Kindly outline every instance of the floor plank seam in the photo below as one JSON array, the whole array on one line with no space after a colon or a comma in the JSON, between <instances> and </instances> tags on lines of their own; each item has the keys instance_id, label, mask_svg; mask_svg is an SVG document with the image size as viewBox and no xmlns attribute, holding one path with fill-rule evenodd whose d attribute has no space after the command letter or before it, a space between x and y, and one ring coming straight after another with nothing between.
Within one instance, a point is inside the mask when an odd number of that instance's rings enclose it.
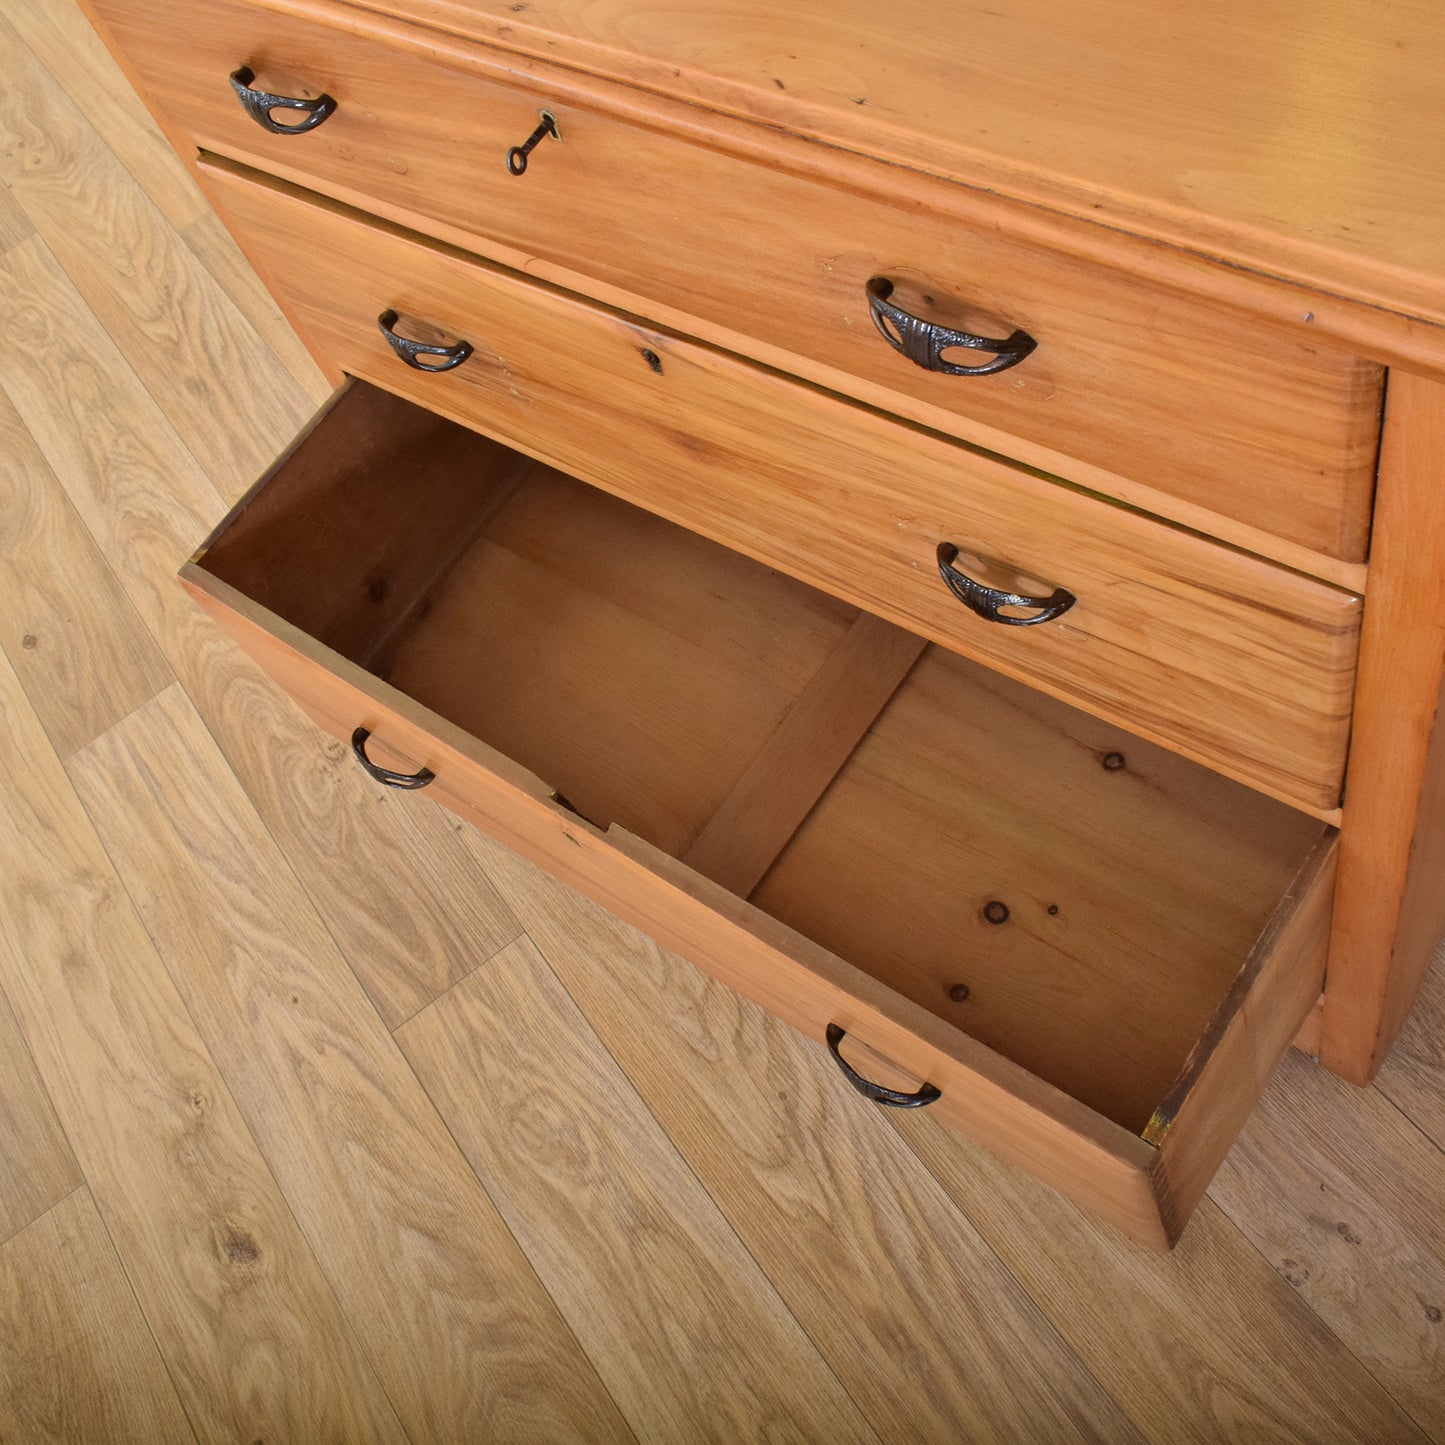
<instances>
[{"instance_id":1,"label":"floor plank seam","mask_svg":"<svg viewBox=\"0 0 1445 1445\"><path fill-rule=\"evenodd\" d=\"M1012 1280L1022 1296L1030 1301L1041 1323L1053 1336L1059 1349L1072 1359L1081 1373L1091 1379L1102 1395L1111 1400L1144 1441L1150 1438L1146 1421L1137 1419L1127 1400L1115 1395L1097 1373L1078 1352L1063 1333L1044 1304L1029 1288L1025 1280L1016 1273L994 1247L966 1209L956 1200L926 1158L915 1149L902 1128L890 1116L888 1124L900 1138L905 1148L937 1186L943 1196L977 1239L979 1245L997 1264L1002 1273ZM1061 1208L1074 1209L1073 1204L1060 1198ZM967 1143L969 1149L982 1147Z\"/></svg>"},{"instance_id":2,"label":"floor plank seam","mask_svg":"<svg viewBox=\"0 0 1445 1445\"><path fill-rule=\"evenodd\" d=\"M142 1304L131 1272L116 1243L104 1211L100 1207L93 1190L89 1190L90 1196L102 1229L136 1307L137 1313L143 1324L174 1392L179 1406L197 1444L201 1445L200 1431L172 1369L171 1362L162 1348L151 1321Z\"/></svg>"},{"instance_id":3,"label":"floor plank seam","mask_svg":"<svg viewBox=\"0 0 1445 1445\"><path fill-rule=\"evenodd\" d=\"M794 1324L837 1384L843 1396L852 1403L859 1416L880 1439L884 1439L868 1412L847 1386L829 1356L805 1324L793 1310L771 1276L738 1230L731 1216L698 1174L692 1162L653 1110L621 1061L592 1022L582 1005L569 990L539 942L525 928L522 937L526 938L582 1019L601 1050L626 1081L640 1107L653 1122L688 1176L710 1202L744 1256L752 1263L761 1279L765 1280L780 1308Z\"/></svg>"},{"instance_id":4,"label":"floor plank seam","mask_svg":"<svg viewBox=\"0 0 1445 1445\"><path fill-rule=\"evenodd\" d=\"M617 1415L638 1445L643 1445L631 1421L623 1411L597 1364L580 1339L572 1322L546 1285L531 1255L517 1237L505 1215L496 1202L430 1091L403 1048L398 1044L397 1049L456 1152L520 1253L543 1295L548 1299L581 1358L586 1361Z\"/></svg>"},{"instance_id":5,"label":"floor plank seam","mask_svg":"<svg viewBox=\"0 0 1445 1445\"><path fill-rule=\"evenodd\" d=\"M68 1130L52 1095L45 1083L32 1047L2 982L0 982L0 1010L7 1012L12 1025L14 1036L19 1039L29 1061L33 1075L46 1100L56 1127L59 1131L81 1183L76 1188L86 1187L88 1182ZM36 1221L32 1220L0 1241L0 1248ZM40 1219L64 1199L57 1199L34 1218ZM71 1189L63 1198L70 1198L77 1190Z\"/></svg>"},{"instance_id":6,"label":"floor plank seam","mask_svg":"<svg viewBox=\"0 0 1445 1445\"><path fill-rule=\"evenodd\" d=\"M251 1120L220 1067L172 971L168 958L126 885L103 834L83 797L72 787L72 791L126 901L156 956L160 967L195 1038L196 1044L236 1113L246 1137L264 1166L314 1265L355 1347L372 1375L374 1384L386 1401L403 1437L408 1438L395 1405L340 1296L314 1245L311 1235L277 1176ZM124 1270L127 1263L116 1250ZM153 1328L142 1310L148 1329Z\"/></svg>"},{"instance_id":7,"label":"floor plank seam","mask_svg":"<svg viewBox=\"0 0 1445 1445\"><path fill-rule=\"evenodd\" d=\"M77 757L116 729L124 725L128 720L148 706L172 687L180 684L173 674L162 686L114 719L104 728L92 737L62 753L57 747L56 754L63 767L67 768L71 759ZM24 682L22 677L21 686L24 691Z\"/></svg>"},{"instance_id":8,"label":"floor plank seam","mask_svg":"<svg viewBox=\"0 0 1445 1445\"><path fill-rule=\"evenodd\" d=\"M279 860L315 915L318 925L329 939L355 981L361 995L372 1010L385 1033L390 1037L395 1032L387 1026L386 1021L346 949L331 926L317 900L314 887L308 884L296 866L290 854L236 772L230 757L207 716L187 691L187 698L207 736L241 791L246 797L259 824L274 849ZM288 698L285 705L295 708ZM397 1045L397 1053L405 1056Z\"/></svg>"},{"instance_id":9,"label":"floor plank seam","mask_svg":"<svg viewBox=\"0 0 1445 1445\"><path fill-rule=\"evenodd\" d=\"M1374 1089L1421 1136L1423 1140L1434 1148L1436 1152L1445 1153L1445 1146L1431 1134L1429 1130L1413 1117L1410 1112L1395 1099L1388 1089L1377 1080L1369 1086Z\"/></svg>"},{"instance_id":10,"label":"floor plank seam","mask_svg":"<svg viewBox=\"0 0 1445 1445\"><path fill-rule=\"evenodd\" d=\"M134 186L139 203L147 210L157 236L168 236L191 263L195 277L215 286L219 298L231 313L226 322L240 331L246 357L255 357L258 352L274 360L276 369L287 377L295 393L287 420L293 421L292 431L303 422L310 403L304 391L241 309L197 257L182 235L107 141L90 117L77 105L64 84L7 19L0 17L0 23L13 33L20 51L50 80L59 103L73 113L74 124L110 159L117 173ZM140 366L133 363L121 341L132 337L128 329L122 339L111 327L103 326L162 416L181 438L182 434L171 408L190 412L189 404L172 398L170 404L145 377ZM15 195L24 213L87 307L100 319L89 301L84 279L68 268L50 243L46 218L26 204L23 196ZM198 349L198 372L216 372L217 361L206 348L206 340L217 328L198 325L194 339ZM230 488L220 482L212 468L187 444L187 450L221 496L230 497ZM164 374L169 375L176 365L174 356L167 356ZM136 328L146 345L155 344L149 334Z\"/></svg>"},{"instance_id":11,"label":"floor plank seam","mask_svg":"<svg viewBox=\"0 0 1445 1445\"><path fill-rule=\"evenodd\" d=\"M43 234L37 231L14 249L33 246L42 251L69 285L73 302L88 319L96 332L105 336L119 365L129 373L154 410L154 415L147 419L147 427L160 427L167 433L166 446L173 445L179 455L185 458L194 474L210 492L214 501L213 515L218 520L227 513L228 505L208 470L175 428L164 408L157 402L150 388L127 356L115 345L113 334L95 311ZM66 483L65 471L46 452L43 442L38 442L66 494L79 511L84 515ZM157 637L155 642L168 661L169 653L162 638ZM24 411L7 387L7 395L24 419Z\"/></svg>"},{"instance_id":12,"label":"floor plank seam","mask_svg":"<svg viewBox=\"0 0 1445 1445\"><path fill-rule=\"evenodd\" d=\"M1225 1223L1240 1236L1244 1243L1263 1257L1266 1263L1293 1293L1303 1307L1308 1310L1317 1328L1334 1339L1341 1350L1355 1360L1362 1370L1415 1428L1422 1440L1433 1440L1431 1433L1419 1424L1406 1402L1402 1401L1377 1374L1368 1361L1345 1341L1319 1313L1311 1302L1255 1243L1248 1233L1222 1203L1216 1201L1206 1190L1206 1196L1218 1211Z\"/></svg>"},{"instance_id":13,"label":"floor plank seam","mask_svg":"<svg viewBox=\"0 0 1445 1445\"><path fill-rule=\"evenodd\" d=\"M523 928L476 963L462 975L406 1017L388 1028L393 1035L445 998L519 941L528 936Z\"/></svg>"},{"instance_id":14,"label":"floor plank seam","mask_svg":"<svg viewBox=\"0 0 1445 1445\"><path fill-rule=\"evenodd\" d=\"M0 1240L0 1252L42 1221L55 1210L89 1187L85 1179L30 1220Z\"/></svg>"}]
</instances>

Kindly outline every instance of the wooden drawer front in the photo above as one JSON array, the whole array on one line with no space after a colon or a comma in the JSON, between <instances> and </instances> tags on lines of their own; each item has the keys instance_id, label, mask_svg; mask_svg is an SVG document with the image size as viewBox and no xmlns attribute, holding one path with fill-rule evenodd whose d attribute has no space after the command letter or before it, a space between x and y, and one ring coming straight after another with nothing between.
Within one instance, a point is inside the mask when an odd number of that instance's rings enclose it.
<instances>
[{"instance_id":1,"label":"wooden drawer front","mask_svg":"<svg viewBox=\"0 0 1445 1445\"><path fill-rule=\"evenodd\" d=\"M239 227L274 288L320 350L342 367L944 644L1292 801L1326 812L1337 805L1346 740L1360 607L1359 598L1048 481L740 361L408 236L221 162L203 167L215 200ZM941 541L998 564L991 575L1035 591L1066 587L1079 601L1055 621L1024 627L987 623L958 602L941 583L935 554ZM385 308L444 326L477 348L464 365L436 375L412 370L395 357L376 325Z\"/></svg>"},{"instance_id":2,"label":"wooden drawer front","mask_svg":"<svg viewBox=\"0 0 1445 1445\"><path fill-rule=\"evenodd\" d=\"M940 429L1011 452L1010 437L1038 448L1025 459L1195 526L1221 515L1337 559L1365 557L1378 423L1381 369L1140 282L1009 239L992 225L888 203L897 172L880 164L876 197L782 170L783 146L742 156L588 107L563 83L536 90L481 55L470 72L363 33L353 11L345 32L275 10L210 0L94 0L158 105L204 147L239 157L389 217L678 325ZM996 337L1020 328L1039 343L1022 363L997 375L957 377L922 370L884 342L871 320L864 285L878 275L896 282L895 300L923 316ZM269 135L241 109L226 77L245 63L269 91L335 97L338 110L312 132ZM563 139L542 141L523 178L508 176L503 157L532 131L544 107L557 117ZM947 359L978 363L984 356L960 351Z\"/></svg>"},{"instance_id":3,"label":"wooden drawer front","mask_svg":"<svg viewBox=\"0 0 1445 1445\"><path fill-rule=\"evenodd\" d=\"M322 725L347 742L363 727L374 763L399 771L430 770L432 795L816 1039L838 1025L850 1064L901 1089L937 1088L933 1112L1139 1237L1159 1246L1173 1241L1320 988L1334 852L1333 830L765 568L362 383L354 383L182 573L191 591ZM783 826L765 776L810 779ZM844 701L882 670L889 681L861 710ZM939 705L957 694L972 699L966 732ZM1096 752L1127 747L1129 770L1100 769ZM860 856L874 881L859 889L850 868Z\"/></svg>"}]
</instances>

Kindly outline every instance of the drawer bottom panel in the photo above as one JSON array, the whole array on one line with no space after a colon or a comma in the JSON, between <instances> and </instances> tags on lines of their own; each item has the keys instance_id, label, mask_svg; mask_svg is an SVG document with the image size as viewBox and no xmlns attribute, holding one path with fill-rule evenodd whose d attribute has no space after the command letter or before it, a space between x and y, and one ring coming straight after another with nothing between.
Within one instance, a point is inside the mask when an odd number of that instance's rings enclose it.
<instances>
[{"instance_id":1,"label":"drawer bottom panel","mask_svg":"<svg viewBox=\"0 0 1445 1445\"><path fill-rule=\"evenodd\" d=\"M675 525L363 383L351 383L182 572L187 586L304 707L393 783L416 771L439 800L835 1051L842 1063L901 1092L937 1095L922 1105L1151 1244L1171 1244L1321 987L1335 836L1325 825Z\"/></svg>"}]
</instances>

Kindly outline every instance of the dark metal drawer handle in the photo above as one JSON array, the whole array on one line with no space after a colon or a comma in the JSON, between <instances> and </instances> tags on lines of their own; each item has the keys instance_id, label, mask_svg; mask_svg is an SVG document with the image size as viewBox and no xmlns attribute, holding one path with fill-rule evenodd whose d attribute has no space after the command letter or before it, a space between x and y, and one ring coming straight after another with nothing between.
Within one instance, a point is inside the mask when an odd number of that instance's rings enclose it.
<instances>
[{"instance_id":1,"label":"dark metal drawer handle","mask_svg":"<svg viewBox=\"0 0 1445 1445\"><path fill-rule=\"evenodd\" d=\"M403 337L393 329L400 318L395 310L386 310L378 317L377 324L392 349L403 362L415 369L427 372L443 372L459 366L473 354L473 346L464 340L448 345L429 344ZM441 358L434 363L421 360L424 355Z\"/></svg>"},{"instance_id":2,"label":"dark metal drawer handle","mask_svg":"<svg viewBox=\"0 0 1445 1445\"><path fill-rule=\"evenodd\" d=\"M522 176L527 169L529 155L543 139L549 136L561 139L560 129L553 115L548 110L541 110L541 122L521 146L515 146L509 149L506 156L506 163L509 173L515 176Z\"/></svg>"},{"instance_id":3,"label":"dark metal drawer handle","mask_svg":"<svg viewBox=\"0 0 1445 1445\"><path fill-rule=\"evenodd\" d=\"M303 133L314 129L325 121L337 108L337 101L327 93L313 99L288 97L253 88L254 72L248 67L243 66L230 75L229 80L243 106L256 122L269 132L281 135ZM300 113L305 117L289 124L277 121L271 113L278 110Z\"/></svg>"},{"instance_id":4,"label":"dark metal drawer handle","mask_svg":"<svg viewBox=\"0 0 1445 1445\"><path fill-rule=\"evenodd\" d=\"M991 339L971 333L954 330L913 315L889 301L895 283L884 277L874 277L866 283L866 292L871 315L877 330L891 346L923 369L958 376L980 376L998 373L1019 363L1036 348L1036 340L1020 329L1004 339ZM972 366L946 361L942 352L954 346L995 353L992 360Z\"/></svg>"},{"instance_id":5,"label":"dark metal drawer handle","mask_svg":"<svg viewBox=\"0 0 1445 1445\"><path fill-rule=\"evenodd\" d=\"M1049 621L1069 610L1077 601L1076 596L1062 587L1057 588L1047 597L1023 595L989 587L969 577L951 565L958 555L958 547L943 541L937 548L937 562L942 579L954 596L985 620L1012 626L1030 626ZM1035 609L1042 609L1032 616L1007 615L998 610L1006 606Z\"/></svg>"},{"instance_id":6,"label":"dark metal drawer handle","mask_svg":"<svg viewBox=\"0 0 1445 1445\"><path fill-rule=\"evenodd\" d=\"M829 1023L826 1030L827 1045L840 1070L851 1085L865 1097L883 1106L895 1108L915 1108L927 1106L942 1097L938 1087L925 1083L916 1093L905 1093L888 1088L864 1077L851 1067L842 1056L839 1046L847 1033L838 1025Z\"/></svg>"},{"instance_id":7,"label":"dark metal drawer handle","mask_svg":"<svg viewBox=\"0 0 1445 1445\"><path fill-rule=\"evenodd\" d=\"M425 767L413 774L399 773L381 766L370 760L366 752L365 745L372 733L364 727L357 727L352 735L351 743L354 756L366 772L379 783L392 788L412 790L423 788L435 780L435 773Z\"/></svg>"}]
</instances>

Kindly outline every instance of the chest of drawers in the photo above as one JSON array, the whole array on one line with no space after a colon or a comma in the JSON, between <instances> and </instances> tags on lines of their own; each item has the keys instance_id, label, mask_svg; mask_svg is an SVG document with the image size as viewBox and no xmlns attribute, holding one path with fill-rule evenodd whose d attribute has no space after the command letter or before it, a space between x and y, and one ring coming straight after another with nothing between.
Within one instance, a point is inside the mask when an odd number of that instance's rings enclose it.
<instances>
[{"instance_id":1,"label":"chest of drawers","mask_svg":"<svg viewBox=\"0 0 1445 1445\"><path fill-rule=\"evenodd\" d=\"M1445 777L1436 728L1445 652L1445 518L1433 479L1445 445L1437 242L1396 216L1393 244L1368 230L1408 193L1417 212L1433 193L1419 177L1377 180L1337 217L1334 137L1246 135L1268 105L1297 120L1309 101L1270 99L1267 71L1237 76L1236 115L1172 96L1145 144L1134 107L1189 55L1183 33L1136 34L1105 77L1074 63L1058 16L973 17L921 0L885 31L859 7L805 7L765 22L726 3L659 14L623 4L542 11L475 0L88 0L88 9L302 336L339 385L338 395L182 572L184 583L381 782L422 788L828 1046L851 1085L882 1106L928 1108L1146 1241L1172 1243L1292 1038L1357 1082L1379 1067L1445 923ZM1260 206L1259 176L1281 166L1299 144L1293 183ZM1006 55L1035 67L1016 92L986 73ZM1006 142L982 122L1013 95ZM1357 118L1363 155L1388 123Z\"/></svg>"}]
</instances>

